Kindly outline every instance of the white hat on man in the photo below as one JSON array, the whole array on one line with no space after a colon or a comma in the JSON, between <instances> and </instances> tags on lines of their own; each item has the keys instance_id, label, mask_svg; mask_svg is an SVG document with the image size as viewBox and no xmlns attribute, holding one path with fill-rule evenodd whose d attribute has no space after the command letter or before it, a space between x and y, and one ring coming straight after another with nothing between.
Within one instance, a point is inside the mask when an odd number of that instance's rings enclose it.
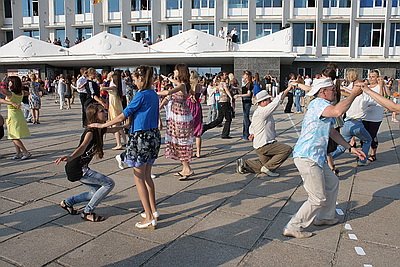
<instances>
[{"instance_id":1,"label":"white hat on man","mask_svg":"<svg viewBox=\"0 0 400 267\"><path fill-rule=\"evenodd\" d=\"M319 79L314 79L312 85L312 89L305 95L309 96L313 96L322 88L329 87L333 86L333 81L329 78L323 78Z\"/></svg>"},{"instance_id":2,"label":"white hat on man","mask_svg":"<svg viewBox=\"0 0 400 267\"><path fill-rule=\"evenodd\" d=\"M255 101L257 105L260 102L269 98L272 98L272 96L268 94L269 93L265 90L263 90L257 94L256 95L256 101Z\"/></svg>"}]
</instances>

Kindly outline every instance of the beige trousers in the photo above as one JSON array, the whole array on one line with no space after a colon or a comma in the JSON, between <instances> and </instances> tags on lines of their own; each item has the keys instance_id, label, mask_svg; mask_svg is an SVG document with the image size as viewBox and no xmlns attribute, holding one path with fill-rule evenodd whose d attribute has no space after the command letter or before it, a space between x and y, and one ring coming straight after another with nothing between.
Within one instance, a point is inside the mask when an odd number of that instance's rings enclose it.
<instances>
[{"instance_id":1,"label":"beige trousers","mask_svg":"<svg viewBox=\"0 0 400 267\"><path fill-rule=\"evenodd\" d=\"M333 219L335 216L336 203L339 185L339 181L336 175L335 176L326 163L324 164L323 169L313 161L307 158L295 158L294 162L299 171L303 181L303 185L308 195L308 199L303 204L298 211L292 218L287 225L286 228L298 231L309 226L313 222L316 217L320 220L327 219Z\"/></svg>"},{"instance_id":2,"label":"beige trousers","mask_svg":"<svg viewBox=\"0 0 400 267\"><path fill-rule=\"evenodd\" d=\"M271 144L267 144L260 148L256 149L257 154L259 159L255 160L245 160L245 167L248 171L256 173L260 173L261 167L264 166L271 171L273 171L280 167L284 161L288 158L292 151L292 148L288 145L277 142Z\"/></svg>"}]
</instances>

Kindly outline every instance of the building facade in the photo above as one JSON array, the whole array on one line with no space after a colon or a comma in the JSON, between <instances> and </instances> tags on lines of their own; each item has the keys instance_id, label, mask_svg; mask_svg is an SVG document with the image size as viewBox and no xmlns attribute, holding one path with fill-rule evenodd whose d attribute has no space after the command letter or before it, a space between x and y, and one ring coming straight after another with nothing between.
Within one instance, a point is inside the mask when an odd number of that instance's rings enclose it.
<instances>
[{"instance_id":1,"label":"building facade","mask_svg":"<svg viewBox=\"0 0 400 267\"><path fill-rule=\"evenodd\" d=\"M358 68L363 75L367 67L384 69L386 75L400 79L400 73L398 64L400 51L400 0L221 0L104 0L94 5L91 0L3 0L0 6L0 43L4 44L21 35L26 35L46 41L60 39L62 45L67 45L64 41L67 36L71 45L104 31L139 41L147 38L154 43L157 39L165 39L190 29L197 29L216 36L222 27L225 34L235 28L239 43L244 43L278 31L285 27L291 27L293 31L293 53L298 54L295 62L284 70L308 74L312 74L319 70L328 62L345 63L346 67Z\"/></svg>"}]
</instances>

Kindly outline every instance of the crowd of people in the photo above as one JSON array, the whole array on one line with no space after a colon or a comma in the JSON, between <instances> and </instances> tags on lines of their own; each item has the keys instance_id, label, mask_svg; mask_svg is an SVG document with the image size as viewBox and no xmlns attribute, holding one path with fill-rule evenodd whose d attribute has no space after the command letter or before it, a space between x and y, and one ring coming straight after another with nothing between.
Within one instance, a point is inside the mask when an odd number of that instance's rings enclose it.
<instances>
[{"instance_id":1,"label":"crowd of people","mask_svg":"<svg viewBox=\"0 0 400 267\"><path fill-rule=\"evenodd\" d=\"M93 68L81 68L78 77L61 74L53 81L46 79L42 82L33 74L22 79L15 76L8 77L2 84L0 92L6 97L0 101L8 107L8 138L15 144L16 154L13 159L26 159L32 156L20 140L30 135L27 120L39 125L42 90L50 93L53 88L61 109L70 109L75 91L79 96L81 107L83 132L78 147L70 154L57 159L55 163L66 162L66 173L69 181L79 181L91 190L62 200L60 206L72 215L80 213L73 207L78 203L87 202L80 216L85 220L95 222L106 219L94 212L95 208L111 191L115 184L112 179L90 168L89 164L94 156L103 157L103 137L106 132L114 133L116 145L113 149L122 151L116 158L119 168L133 168L134 179L144 211L141 215L142 220L136 224L137 229L156 228L159 217L155 200L155 186L152 179L152 168L158 156L161 142L161 130L165 127L165 157L179 162L183 168L175 174L180 181L186 181L196 174L190 163L193 157L201 158L202 135L207 131L218 126L223 127L220 138L231 139L230 130L232 120L235 116L235 101L241 98L243 111L242 140L251 141L259 159L253 160L239 158L237 162L237 172L242 174L250 172L275 177L279 176L278 169L292 153L295 164L303 180L303 185L309 197L285 227L282 235L298 238L308 238L313 234L303 230L310 225L334 225L339 221L335 216L335 208L338 191L338 170L333 161L347 150L358 157L357 166L365 166L377 160L378 139L377 134L384 115L384 107L393 112L400 112L400 106L386 97L395 95L393 83L390 79L381 78L379 71L371 69L368 79L360 80L355 70L347 70L346 79L340 79L336 76L337 66L330 64L312 79L308 76L290 74L282 89L277 78L267 75L261 78L259 74L247 70L242 73L241 82L231 73L222 72L212 76L200 77L196 71L190 71L186 64L177 64L170 75L155 75L150 66L138 66L133 73L120 70L98 72ZM273 114L286 97L288 99L284 111L292 114L293 97L296 113L304 115L301 133L294 148L277 140ZM203 120L203 109L206 105L208 109L208 118ZM21 109L29 108L30 119ZM165 121L159 113L165 109ZM24 96L28 99L26 108L23 103ZM256 106L250 120L252 105ZM357 149L357 141L362 142Z\"/></svg>"}]
</instances>

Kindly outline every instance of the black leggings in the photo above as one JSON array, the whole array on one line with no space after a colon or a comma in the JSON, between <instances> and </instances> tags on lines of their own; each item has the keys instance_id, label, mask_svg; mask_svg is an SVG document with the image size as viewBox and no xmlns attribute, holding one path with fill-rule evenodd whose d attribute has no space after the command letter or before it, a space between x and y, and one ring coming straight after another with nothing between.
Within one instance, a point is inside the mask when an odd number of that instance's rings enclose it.
<instances>
[{"instance_id":1,"label":"black leggings","mask_svg":"<svg viewBox=\"0 0 400 267\"><path fill-rule=\"evenodd\" d=\"M382 121L379 122L363 121L363 124L365 128L369 133L372 139L371 146L371 148L375 149L378 147L378 143L377 134Z\"/></svg>"}]
</instances>

